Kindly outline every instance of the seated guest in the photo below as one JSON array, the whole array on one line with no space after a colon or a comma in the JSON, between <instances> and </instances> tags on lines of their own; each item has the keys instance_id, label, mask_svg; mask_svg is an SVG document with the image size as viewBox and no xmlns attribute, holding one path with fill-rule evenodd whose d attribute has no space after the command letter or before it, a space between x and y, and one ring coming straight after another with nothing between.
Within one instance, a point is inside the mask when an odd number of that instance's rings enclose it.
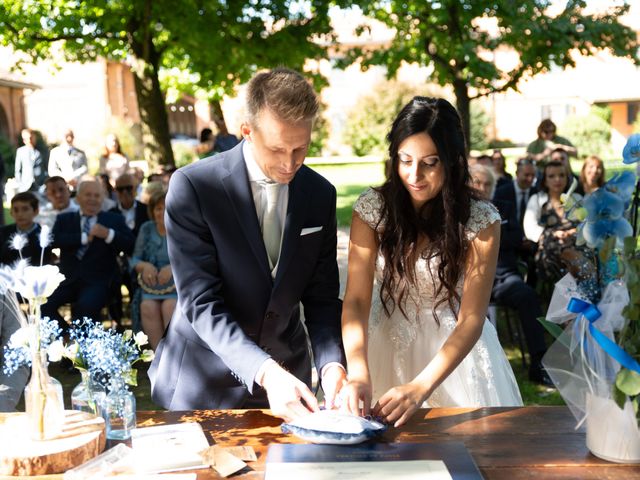
<instances>
[{"instance_id":1,"label":"seated guest","mask_svg":"<svg viewBox=\"0 0 640 480\"><path fill-rule=\"evenodd\" d=\"M474 164L469 167L469 171L471 178L471 184L478 193L480 197L490 202L492 197L493 196L496 184L496 178L493 170L491 167L481 164Z\"/></svg>"},{"instance_id":2,"label":"seated guest","mask_svg":"<svg viewBox=\"0 0 640 480\"><path fill-rule=\"evenodd\" d=\"M71 303L73 319L81 318L85 316L97 321L100 319L100 310L108 301L109 289L117 270L117 257L120 252L131 253L134 243L133 233L126 225L122 215L110 212L102 212L103 190L98 180L83 179L78 186L76 198L80 208L79 212L69 212L58 215L53 230L53 246L61 249L60 269L66 278L42 307L42 315L57 319L63 330L68 327L57 310L62 304Z\"/></svg>"},{"instance_id":3,"label":"seated guest","mask_svg":"<svg viewBox=\"0 0 640 480\"><path fill-rule=\"evenodd\" d=\"M570 188L574 179L579 187L579 177L573 173L570 161L568 152L562 147L558 147L552 151L550 155L551 161L558 162L562 163L566 169L567 175L567 185L565 188L565 192ZM576 190L576 193L582 194L581 192Z\"/></svg>"},{"instance_id":4,"label":"seated guest","mask_svg":"<svg viewBox=\"0 0 640 480\"><path fill-rule=\"evenodd\" d=\"M137 237L140 226L149 219L146 205L140 202L135 199L136 185L135 178L130 173L125 173L116 179L116 185L115 189L117 198L117 205L110 211L123 215L127 226L133 231L134 237ZM121 253L118 258L119 269L118 274L118 278L114 280L112 291L112 301L109 307L109 312L111 316L116 322L120 322L123 316L122 298L121 285L125 285L131 299L137 284L132 281L130 273L129 259L127 255ZM139 325L134 325L134 330L139 331Z\"/></svg>"},{"instance_id":5,"label":"seated guest","mask_svg":"<svg viewBox=\"0 0 640 480\"><path fill-rule=\"evenodd\" d=\"M537 188L534 184L536 179L536 169L535 162L528 158L524 157L517 160L516 178L511 182L505 183L496 188L494 198L515 205L516 217L521 227L522 226L528 200L533 194L537 192Z\"/></svg>"},{"instance_id":6,"label":"seated guest","mask_svg":"<svg viewBox=\"0 0 640 480\"><path fill-rule=\"evenodd\" d=\"M149 214L152 220L143 224L138 235L131 263L134 270L138 275L140 287L139 292L141 294L140 313L143 331L148 335L151 348L155 349L161 338L170 320L176 305L177 296L168 254L166 232L164 221L165 201L166 192L158 191L151 195L149 203Z\"/></svg>"},{"instance_id":7,"label":"seated guest","mask_svg":"<svg viewBox=\"0 0 640 480\"><path fill-rule=\"evenodd\" d=\"M148 182L145 187L142 193L141 198L141 202L148 205L150 197L156 192L161 191L166 191L164 184L160 181L156 181L152 182Z\"/></svg>"},{"instance_id":8,"label":"seated guest","mask_svg":"<svg viewBox=\"0 0 640 480\"><path fill-rule=\"evenodd\" d=\"M512 175L505 171L506 160L500 149L495 149L491 156L492 161L493 169L497 178L496 189L501 187L504 184L510 183L512 179Z\"/></svg>"},{"instance_id":9,"label":"seated guest","mask_svg":"<svg viewBox=\"0 0 640 480\"><path fill-rule=\"evenodd\" d=\"M15 408L20 398L29 376L29 369L25 366L20 367L10 375L4 374L4 348L8 343L13 333L19 329L21 325L17 316L19 308L16 303L15 298L10 291L4 294L0 294L0 412L10 412L15 411Z\"/></svg>"},{"instance_id":10,"label":"seated guest","mask_svg":"<svg viewBox=\"0 0 640 480\"><path fill-rule=\"evenodd\" d=\"M542 315L542 309L536 291L530 286L526 284L518 269L518 252L521 247L523 235L522 228L518 222L516 216L515 203L507 201L493 200L500 213L501 222L500 249L492 293L492 299L495 304L512 308L517 310L529 352L531 361L529 372L529 380L548 386L553 386L553 383L543 367L541 360L546 351L546 346L544 338L544 329L537 319ZM482 198L489 201L493 195L496 181L491 168L480 165L473 165L469 169L472 180L472 184Z\"/></svg>"},{"instance_id":11,"label":"seated guest","mask_svg":"<svg viewBox=\"0 0 640 480\"><path fill-rule=\"evenodd\" d=\"M529 199L524 219L524 229L526 237L538 244L535 258L539 271L548 282L556 282L569 271L576 277L580 274L584 252L576 244L576 229L578 222L566 218L561 196L566 188L568 181L566 166L561 162L551 161L544 166L541 191L535 194ZM573 198L576 202L582 197L574 192Z\"/></svg>"},{"instance_id":12,"label":"seated guest","mask_svg":"<svg viewBox=\"0 0 640 480\"><path fill-rule=\"evenodd\" d=\"M593 155L586 158L582 167L580 177L580 186L577 192L585 195L593 192L605 184L605 169L603 161L598 156Z\"/></svg>"},{"instance_id":13,"label":"seated guest","mask_svg":"<svg viewBox=\"0 0 640 480\"><path fill-rule=\"evenodd\" d=\"M57 215L64 212L77 211L79 207L73 198L71 199L70 191L65 179L59 176L53 176L45 179L45 193L48 200L48 203L40 209L39 215L34 220L41 225L46 225L52 229Z\"/></svg>"},{"instance_id":14,"label":"seated guest","mask_svg":"<svg viewBox=\"0 0 640 480\"><path fill-rule=\"evenodd\" d=\"M43 255L40 246L40 241L39 236L42 228L34 221L38 213L38 198L31 192L22 192L15 195L11 200L11 207L10 212L16 224L11 224L0 227L0 263L5 264L12 264L22 258L28 260L31 265L37 266L41 264L41 254L43 264L47 264L51 262L51 251L50 247L46 248ZM22 234L26 236L27 242L20 252L12 247L12 240L15 234Z\"/></svg>"},{"instance_id":15,"label":"seated guest","mask_svg":"<svg viewBox=\"0 0 640 480\"><path fill-rule=\"evenodd\" d=\"M522 227L517 220L515 203L494 198L493 202L500 212L501 218L501 225L500 246L495 278L491 294L493 302L500 306L505 306L516 310L522 327L530 358L529 380L548 386L554 385L542 365L541 360L546 350L543 327L537 319L543 314L540 301L535 290L525 282L518 268L519 258L523 235Z\"/></svg>"},{"instance_id":16,"label":"seated guest","mask_svg":"<svg viewBox=\"0 0 640 480\"><path fill-rule=\"evenodd\" d=\"M132 174L126 173L116 179L116 184L115 189L116 193L117 205L110 211L124 215L126 225L132 230L136 237L142 224L149 220L147 205L135 199L136 191L136 181Z\"/></svg>"}]
</instances>

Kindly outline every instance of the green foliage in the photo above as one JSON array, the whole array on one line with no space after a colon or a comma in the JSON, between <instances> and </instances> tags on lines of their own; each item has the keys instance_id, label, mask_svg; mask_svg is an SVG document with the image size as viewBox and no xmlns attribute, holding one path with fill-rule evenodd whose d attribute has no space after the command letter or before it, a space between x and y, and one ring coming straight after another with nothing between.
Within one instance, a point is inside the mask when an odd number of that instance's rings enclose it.
<instances>
[{"instance_id":1,"label":"green foliage","mask_svg":"<svg viewBox=\"0 0 640 480\"><path fill-rule=\"evenodd\" d=\"M311 157L318 157L322 156L325 145L330 133L329 123L324 115L326 107L325 104L321 103L317 117L315 120L311 136L311 141L307 155Z\"/></svg>"},{"instance_id":2,"label":"green foliage","mask_svg":"<svg viewBox=\"0 0 640 480\"><path fill-rule=\"evenodd\" d=\"M387 67L389 78L393 77L404 62L432 67L431 78L440 84L453 86L465 129L469 133L468 107L470 99L517 88L520 79L548 71L553 66L575 66L576 50L586 57L592 55L598 50L609 49L614 55L631 59L638 64L638 42L635 31L619 22L619 18L630 10L629 3L624 3L591 13L586 13L587 2L581 1L562 2L562 10L549 12L550 0L531 0L524 2L501 0L486 2L474 0L441 0L437 2L414 0L382 2L378 0L337 0L337 4L345 8L357 5L365 15L381 22L396 31L390 45L379 49L357 48L349 50L341 64L348 65L357 61L365 69L373 65L383 65ZM505 49L516 51L520 61L500 69L493 60L498 52ZM360 27L359 32L370 30L366 24Z\"/></svg>"},{"instance_id":3,"label":"green foliage","mask_svg":"<svg viewBox=\"0 0 640 480\"><path fill-rule=\"evenodd\" d=\"M386 136L390 129L394 119L403 107L416 95L429 95L429 90L426 86L419 88L395 80L379 82L370 94L360 97L349 113L344 133L344 140L346 144L350 145L355 155L359 156L372 155L386 155L387 145Z\"/></svg>"},{"instance_id":4,"label":"green foliage","mask_svg":"<svg viewBox=\"0 0 640 480\"><path fill-rule=\"evenodd\" d=\"M489 147L489 143L487 139L487 129L491 121L490 117L482 107L476 103L472 101L470 111L470 130L469 145L470 149L480 150L484 150Z\"/></svg>"},{"instance_id":5,"label":"green foliage","mask_svg":"<svg viewBox=\"0 0 640 480\"><path fill-rule=\"evenodd\" d=\"M517 145L514 142L508 139L493 139L489 141L488 148L500 149L514 147Z\"/></svg>"},{"instance_id":6,"label":"green foliage","mask_svg":"<svg viewBox=\"0 0 640 480\"><path fill-rule=\"evenodd\" d=\"M198 160L198 156L195 151L194 147L184 143L174 142L176 143L172 143L172 149L173 149L176 166L178 168L192 163L197 160Z\"/></svg>"},{"instance_id":7,"label":"green foliage","mask_svg":"<svg viewBox=\"0 0 640 480\"><path fill-rule=\"evenodd\" d=\"M4 162L5 166L5 177L13 176L14 169L15 153L16 149L15 149L10 141L4 136L0 134L0 156Z\"/></svg>"},{"instance_id":8,"label":"green foliage","mask_svg":"<svg viewBox=\"0 0 640 480\"><path fill-rule=\"evenodd\" d=\"M611 123L612 111L610 106L602 106L594 105L590 108L591 113L601 118L609 124Z\"/></svg>"},{"instance_id":9,"label":"green foliage","mask_svg":"<svg viewBox=\"0 0 640 480\"><path fill-rule=\"evenodd\" d=\"M252 1L182 0L109 1L105 0L49 0L43 1L3 0L0 4L0 45L6 45L26 54L31 61L54 58L54 52L60 52L66 60L89 61L101 57L119 61L127 59L135 76L146 156L149 163L172 163L167 117L159 103L163 98L159 81L159 71L165 69L164 84L188 93L198 92L210 99L220 99L226 94L232 93L239 84L246 82L257 69L282 65L301 70L307 59L319 59L325 56L325 43L330 39L329 4L321 0L310 0L302 5L290 0ZM310 75L318 85L322 83L320 75ZM326 40L322 46L316 39Z\"/></svg>"},{"instance_id":10,"label":"green foliage","mask_svg":"<svg viewBox=\"0 0 640 480\"><path fill-rule=\"evenodd\" d=\"M597 107L588 114L583 116L572 115L567 118L559 130L560 135L569 139L576 148L580 156L597 155L601 157L605 157L611 154L611 128L610 123L604 120L602 113L603 109Z\"/></svg>"},{"instance_id":11,"label":"green foliage","mask_svg":"<svg viewBox=\"0 0 640 480\"><path fill-rule=\"evenodd\" d=\"M625 266L624 277L629 293L629 303L622 313L626 320L624 325L617 337L617 344L636 360L640 362L640 286L637 281L640 276L640 251L637 238L630 237L625 240L622 255ZM613 389L613 396L618 405L622 408L627 397L632 402L638 419L638 404L640 400L640 374L623 367L618 372Z\"/></svg>"}]
</instances>

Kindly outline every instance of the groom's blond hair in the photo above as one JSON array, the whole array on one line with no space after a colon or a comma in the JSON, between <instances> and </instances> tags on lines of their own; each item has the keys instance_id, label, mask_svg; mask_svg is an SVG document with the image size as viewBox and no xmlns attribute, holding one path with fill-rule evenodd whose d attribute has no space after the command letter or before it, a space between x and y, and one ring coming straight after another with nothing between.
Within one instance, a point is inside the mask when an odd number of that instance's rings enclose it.
<instances>
[{"instance_id":1,"label":"groom's blond hair","mask_svg":"<svg viewBox=\"0 0 640 480\"><path fill-rule=\"evenodd\" d=\"M318 98L309 82L299 73L293 70L285 68L278 68L255 75L249 82L246 94L246 110L249 123L256 127L258 122L258 115L262 110L267 109L280 120L292 123L299 123L303 121L312 121L318 112L319 104Z\"/></svg>"}]
</instances>

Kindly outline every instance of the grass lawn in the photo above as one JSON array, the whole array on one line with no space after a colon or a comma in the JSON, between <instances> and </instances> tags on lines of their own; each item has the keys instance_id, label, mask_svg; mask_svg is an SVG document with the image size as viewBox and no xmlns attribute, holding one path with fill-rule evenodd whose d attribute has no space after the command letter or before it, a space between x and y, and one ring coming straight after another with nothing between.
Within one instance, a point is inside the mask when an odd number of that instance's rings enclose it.
<instances>
[{"instance_id":1,"label":"grass lawn","mask_svg":"<svg viewBox=\"0 0 640 480\"><path fill-rule=\"evenodd\" d=\"M319 173L332 183L336 187L337 193L337 211L336 211L338 226L347 226L351 225L352 206L360 194L369 187L381 185L384 181L384 167L383 163L363 163L359 164L335 165L311 165L311 168Z\"/></svg>"}]
</instances>

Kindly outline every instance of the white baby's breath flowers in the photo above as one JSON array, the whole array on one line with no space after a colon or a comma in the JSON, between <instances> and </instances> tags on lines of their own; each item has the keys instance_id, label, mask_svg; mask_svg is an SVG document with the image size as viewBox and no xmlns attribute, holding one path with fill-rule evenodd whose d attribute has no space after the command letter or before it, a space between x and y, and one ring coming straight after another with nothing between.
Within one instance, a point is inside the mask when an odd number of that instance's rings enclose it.
<instances>
[{"instance_id":1,"label":"white baby's breath flowers","mask_svg":"<svg viewBox=\"0 0 640 480\"><path fill-rule=\"evenodd\" d=\"M54 362L60 361L65 353L65 349L64 345L62 341L58 339L51 343L47 349L47 353L48 355L49 361Z\"/></svg>"}]
</instances>

